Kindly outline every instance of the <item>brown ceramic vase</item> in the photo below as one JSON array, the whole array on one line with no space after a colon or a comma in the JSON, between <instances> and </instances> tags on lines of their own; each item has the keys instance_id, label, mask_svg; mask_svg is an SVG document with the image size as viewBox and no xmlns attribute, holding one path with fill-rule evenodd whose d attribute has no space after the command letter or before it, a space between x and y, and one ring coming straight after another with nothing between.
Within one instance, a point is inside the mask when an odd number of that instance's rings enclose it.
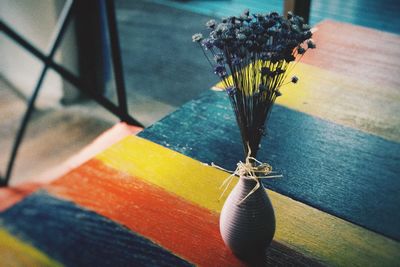
<instances>
[{"instance_id":1,"label":"brown ceramic vase","mask_svg":"<svg viewBox=\"0 0 400 267\"><path fill-rule=\"evenodd\" d=\"M259 188L247 198L243 202L239 203L253 189L256 184L255 180L251 180L241 177L236 185L226 200L220 215L220 231L224 242L233 252L237 256L241 259L246 261L250 261L264 257L266 250L271 243L275 232L275 219L273 207L261 182Z\"/></svg>"}]
</instances>

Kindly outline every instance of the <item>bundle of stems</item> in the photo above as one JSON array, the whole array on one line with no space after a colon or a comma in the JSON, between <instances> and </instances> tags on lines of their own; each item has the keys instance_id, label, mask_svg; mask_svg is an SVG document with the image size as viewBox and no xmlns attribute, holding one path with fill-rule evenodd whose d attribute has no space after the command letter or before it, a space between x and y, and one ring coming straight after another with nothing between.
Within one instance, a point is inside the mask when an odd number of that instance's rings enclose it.
<instances>
[{"instance_id":1,"label":"bundle of stems","mask_svg":"<svg viewBox=\"0 0 400 267\"><path fill-rule=\"evenodd\" d=\"M246 9L240 17L231 17L224 19L218 25L214 19L205 23L209 29L209 36L205 39L201 33L193 35L193 41L198 43L215 73L220 79L229 97L241 134L245 155L250 151L252 157L256 157L262 137L265 133L265 126L276 98L281 95L280 88L287 83L297 83L298 79L295 75L288 81L288 76L296 64L308 49L312 49L316 47L311 39L312 35L309 26L304 23L302 18L291 13L285 18L274 12L267 14L255 14L251 15Z\"/></svg>"}]
</instances>

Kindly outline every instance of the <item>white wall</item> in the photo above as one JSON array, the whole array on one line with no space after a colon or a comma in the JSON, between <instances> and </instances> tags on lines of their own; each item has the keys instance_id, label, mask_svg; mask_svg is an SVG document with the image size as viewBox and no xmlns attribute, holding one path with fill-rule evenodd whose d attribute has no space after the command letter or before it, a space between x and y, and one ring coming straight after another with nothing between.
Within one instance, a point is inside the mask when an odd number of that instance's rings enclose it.
<instances>
[{"instance_id":1,"label":"white wall","mask_svg":"<svg viewBox=\"0 0 400 267\"><path fill-rule=\"evenodd\" d=\"M39 49L46 53L48 44L50 41L60 12L63 6L64 0L0 0L0 18ZM0 75L26 96L30 96L43 66L41 62L27 52L17 44L3 34L0 34ZM57 105L63 94L63 84L62 80L57 74L52 71L48 71L37 104L38 108L43 108ZM62 49L63 53L67 42L71 48L72 28L71 25L67 35L67 40L63 41ZM76 69L76 61L74 52L73 55L68 56L69 62L69 69ZM61 61L62 56L59 50L56 55L56 61Z\"/></svg>"}]
</instances>

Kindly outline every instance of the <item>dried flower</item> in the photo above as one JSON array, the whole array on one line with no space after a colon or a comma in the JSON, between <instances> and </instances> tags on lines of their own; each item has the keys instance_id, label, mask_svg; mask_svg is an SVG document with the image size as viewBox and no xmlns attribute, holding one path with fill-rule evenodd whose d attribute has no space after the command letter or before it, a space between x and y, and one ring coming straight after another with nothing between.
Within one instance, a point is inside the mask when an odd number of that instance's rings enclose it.
<instances>
[{"instance_id":1,"label":"dried flower","mask_svg":"<svg viewBox=\"0 0 400 267\"><path fill-rule=\"evenodd\" d=\"M192 36L192 41L195 42L199 42L203 39L203 35L201 33L197 33Z\"/></svg>"},{"instance_id":2,"label":"dried flower","mask_svg":"<svg viewBox=\"0 0 400 267\"><path fill-rule=\"evenodd\" d=\"M238 33L240 34L237 34L236 38L241 41L242 41L246 39L246 35L242 33Z\"/></svg>"},{"instance_id":3,"label":"dried flower","mask_svg":"<svg viewBox=\"0 0 400 267\"><path fill-rule=\"evenodd\" d=\"M279 17L279 13L275 11L272 12L268 15L271 17Z\"/></svg>"},{"instance_id":4,"label":"dried flower","mask_svg":"<svg viewBox=\"0 0 400 267\"><path fill-rule=\"evenodd\" d=\"M317 48L316 47L315 43L311 40L308 40L307 43L308 48L313 49Z\"/></svg>"},{"instance_id":5,"label":"dried flower","mask_svg":"<svg viewBox=\"0 0 400 267\"><path fill-rule=\"evenodd\" d=\"M226 75L226 67L225 69L224 65L220 64L218 65L214 68L214 73L221 77L227 76Z\"/></svg>"},{"instance_id":6,"label":"dried flower","mask_svg":"<svg viewBox=\"0 0 400 267\"><path fill-rule=\"evenodd\" d=\"M236 94L237 90L235 87L228 87L226 90L227 94L230 96L234 96Z\"/></svg>"},{"instance_id":7,"label":"dried flower","mask_svg":"<svg viewBox=\"0 0 400 267\"><path fill-rule=\"evenodd\" d=\"M214 59L216 63L222 64L224 62L224 58L223 54L216 54L215 56L214 54Z\"/></svg>"},{"instance_id":8,"label":"dried flower","mask_svg":"<svg viewBox=\"0 0 400 267\"><path fill-rule=\"evenodd\" d=\"M240 58L236 57L234 57L232 61L232 65L237 66L239 66L241 64L242 60Z\"/></svg>"},{"instance_id":9,"label":"dried flower","mask_svg":"<svg viewBox=\"0 0 400 267\"><path fill-rule=\"evenodd\" d=\"M295 61L295 59L296 59L294 55L290 54L287 54L284 59L285 59L285 61L289 63L293 61Z\"/></svg>"},{"instance_id":10,"label":"dried flower","mask_svg":"<svg viewBox=\"0 0 400 267\"><path fill-rule=\"evenodd\" d=\"M302 26L302 30L304 31L308 31L312 28L307 24L303 24Z\"/></svg>"},{"instance_id":11,"label":"dried flower","mask_svg":"<svg viewBox=\"0 0 400 267\"><path fill-rule=\"evenodd\" d=\"M273 73L272 72L268 67L262 67L261 70L261 75L263 76L267 76L265 75L269 76Z\"/></svg>"},{"instance_id":12,"label":"dried flower","mask_svg":"<svg viewBox=\"0 0 400 267\"><path fill-rule=\"evenodd\" d=\"M300 45L297 49L298 54L302 55L303 54L307 51L302 47Z\"/></svg>"},{"instance_id":13,"label":"dried flower","mask_svg":"<svg viewBox=\"0 0 400 267\"><path fill-rule=\"evenodd\" d=\"M216 24L216 21L212 19L213 20L208 20L210 21L206 22L206 26L211 29L214 29Z\"/></svg>"},{"instance_id":14,"label":"dried flower","mask_svg":"<svg viewBox=\"0 0 400 267\"><path fill-rule=\"evenodd\" d=\"M208 50L212 48L213 46L213 40L207 39L203 41L202 44L206 51L207 50Z\"/></svg>"}]
</instances>

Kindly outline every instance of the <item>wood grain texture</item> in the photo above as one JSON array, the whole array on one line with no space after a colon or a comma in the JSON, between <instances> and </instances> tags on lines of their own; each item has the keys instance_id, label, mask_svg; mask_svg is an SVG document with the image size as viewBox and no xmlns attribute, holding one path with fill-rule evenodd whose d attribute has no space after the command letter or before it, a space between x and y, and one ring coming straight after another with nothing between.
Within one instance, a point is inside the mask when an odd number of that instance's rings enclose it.
<instances>
[{"instance_id":1,"label":"wood grain texture","mask_svg":"<svg viewBox=\"0 0 400 267\"><path fill-rule=\"evenodd\" d=\"M75 203L85 207L126 226L133 231L152 240L169 250L197 265L206 266L212 263L218 266L238 266L242 265L224 245L220 237L218 227L218 215L209 210L205 209L184 201L180 198L167 192L162 189L110 168L96 160L92 160L56 181L46 189L52 193L71 200Z\"/></svg>"},{"instance_id":2,"label":"wood grain texture","mask_svg":"<svg viewBox=\"0 0 400 267\"><path fill-rule=\"evenodd\" d=\"M0 214L0 225L9 232L34 246L66 266L192 266L188 262L167 251L158 245L120 225L93 212L81 208L72 203L55 198L42 191L38 191Z\"/></svg>"},{"instance_id":3,"label":"wood grain texture","mask_svg":"<svg viewBox=\"0 0 400 267\"><path fill-rule=\"evenodd\" d=\"M348 24L330 21L324 21L316 26L317 30L313 37L317 44L317 49L309 50L293 70L289 78L294 74L300 78L298 84L289 84L282 87L283 96L277 99L277 104L343 125L352 127L393 141L400 142L400 90L400 78L398 74L400 70L400 36ZM221 88L223 84L219 83L215 88Z\"/></svg>"},{"instance_id":4,"label":"wood grain texture","mask_svg":"<svg viewBox=\"0 0 400 267\"><path fill-rule=\"evenodd\" d=\"M74 202L125 226L137 233L150 239L156 243L199 266L242 266L245 265L235 257L223 243L219 233L218 220L218 213L201 207L166 191L145 181L118 171L106 166L97 160L92 160L56 181L46 188L51 193ZM320 264L305 257L299 253L281 244L275 242L265 258L266 262L277 266L282 263L299 266L315 266Z\"/></svg>"},{"instance_id":5,"label":"wood grain texture","mask_svg":"<svg viewBox=\"0 0 400 267\"><path fill-rule=\"evenodd\" d=\"M45 254L37 249L13 236L5 230L0 228L0 265L3 267L26 267L39 266L46 267L55 266L62 266L61 264L54 260L50 258Z\"/></svg>"},{"instance_id":6,"label":"wood grain texture","mask_svg":"<svg viewBox=\"0 0 400 267\"><path fill-rule=\"evenodd\" d=\"M282 86L281 91L283 95L277 99L276 103L291 109L342 125L347 126L394 141L400 142L400 104L400 92L395 85L388 85L377 80L373 82L367 78L358 77L350 71L345 70L350 76L334 71L336 70L326 69L303 63L298 63L292 72L301 80L296 84L289 84ZM213 88L220 91L223 85L220 83ZM307 53L311 56L317 49ZM397 77L398 75L386 73L392 77ZM363 75L370 77L369 73ZM372 72L379 72L377 69Z\"/></svg>"},{"instance_id":7,"label":"wood grain texture","mask_svg":"<svg viewBox=\"0 0 400 267\"><path fill-rule=\"evenodd\" d=\"M331 123L278 105L273 108L267 131L267 135L262 141L258 159L270 163L279 172L283 174L283 179L262 180L268 188L329 213L396 239L400 239L400 230L397 225L400 220L400 181L397 176L400 171L400 144L396 143L346 127ZM176 112L139 134L145 138L198 160L208 163L214 162L225 169L234 169L238 160L244 157L239 131L228 100L224 93L211 91L203 94L199 99L189 102Z\"/></svg>"},{"instance_id":8,"label":"wood grain texture","mask_svg":"<svg viewBox=\"0 0 400 267\"><path fill-rule=\"evenodd\" d=\"M276 241L281 243L307 256L329 265L344 266L348 265L355 266L396 266L400 259L400 244L392 240L296 201L269 190L270 197L276 212L277 224ZM126 138L100 154L96 158L111 167L151 183L162 188L200 206L215 212L220 212L223 202L218 200L221 192L218 188L226 177L226 173L204 165L197 161L161 146L141 138L132 136Z\"/></svg>"},{"instance_id":9,"label":"wood grain texture","mask_svg":"<svg viewBox=\"0 0 400 267\"><path fill-rule=\"evenodd\" d=\"M354 79L358 79L362 82L371 83L377 86L376 91L385 94L387 90L398 91L396 89L400 88L400 78L398 74L400 71L400 35L392 34L354 25L334 21L326 20L315 26L318 30L313 34L313 38L317 44L317 48L303 57L302 62L345 75Z\"/></svg>"},{"instance_id":10,"label":"wood grain texture","mask_svg":"<svg viewBox=\"0 0 400 267\"><path fill-rule=\"evenodd\" d=\"M377 81L373 82L366 79L349 76L309 65L298 63L293 72L301 80L296 84L288 84L281 89L283 95L277 99L277 104L326 120L342 125L346 126L396 142L400 142L400 118L396 115L400 113L400 90L393 86L389 87Z\"/></svg>"}]
</instances>

